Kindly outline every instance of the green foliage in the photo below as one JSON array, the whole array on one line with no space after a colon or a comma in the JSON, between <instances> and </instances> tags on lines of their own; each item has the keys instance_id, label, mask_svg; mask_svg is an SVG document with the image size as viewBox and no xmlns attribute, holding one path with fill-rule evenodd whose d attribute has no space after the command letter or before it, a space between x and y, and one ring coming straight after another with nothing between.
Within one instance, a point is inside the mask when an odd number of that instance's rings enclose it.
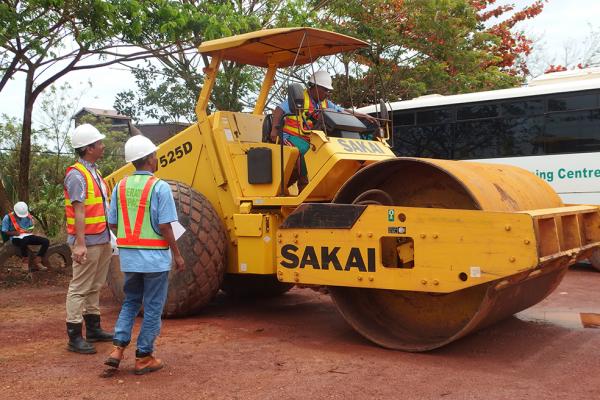
<instances>
[{"instance_id":1,"label":"green foliage","mask_svg":"<svg viewBox=\"0 0 600 400\"><path fill-rule=\"evenodd\" d=\"M193 29L186 31L184 20L178 28L181 34L178 38L174 54L153 46L156 63L135 67L133 71L137 86L137 91L125 91L118 94L114 106L116 110L137 120L146 117L163 122L184 120L190 122L195 119L194 107L204 78L199 72L204 67L208 66L208 60L199 56L196 50L197 46L203 41L254 31L259 29L292 26L314 26L317 16L316 1L289 0L285 1L264 0L250 2L228 1L190 1L188 11L195 16ZM260 84L263 72L252 67L230 62L224 62L212 93L210 109L242 110L253 106ZM152 32L153 27L149 25L142 29L147 32Z\"/></svg>"},{"instance_id":2,"label":"green foliage","mask_svg":"<svg viewBox=\"0 0 600 400\"><path fill-rule=\"evenodd\" d=\"M483 22L491 17L484 10L491 1L477 2L470 0L335 0L327 3L328 12L323 14L322 24L333 29L368 41L371 45L370 51L358 54L353 60L341 59L346 69L335 81L335 99L346 106L350 105L350 96L357 106L376 103L381 96L391 101L411 98L428 93L452 94L512 87L522 82L524 76L516 75L512 66L506 66L507 51L501 44L511 38L492 33L499 30L487 29ZM346 78L338 79L347 72L353 72L350 87ZM527 48L511 48L512 53L525 52ZM363 64L363 68L353 68L353 63ZM384 87L385 93L377 89ZM505 13L501 8L498 15Z\"/></svg>"},{"instance_id":3,"label":"green foliage","mask_svg":"<svg viewBox=\"0 0 600 400\"><path fill-rule=\"evenodd\" d=\"M71 131L72 117L79 108L79 101L86 89L74 90L68 83L59 87L51 86L44 94L40 102L40 111L37 115L40 128L33 133L32 159L30 172L32 189L28 203L32 214L37 219L37 224L49 237L64 236L64 205L63 184L66 168L77 159L76 155L69 142L69 132ZM21 139L21 124L16 120L3 116L0 121L0 155L0 176L9 202L13 204L19 200L16 170L19 164L19 154ZM98 163L102 174L107 175L124 164L123 145L127 138L126 128L119 130L112 130L108 119L97 120L92 116L85 116L81 122L94 124L106 136L104 157Z\"/></svg>"},{"instance_id":4,"label":"green foliage","mask_svg":"<svg viewBox=\"0 0 600 400\"><path fill-rule=\"evenodd\" d=\"M140 120L144 117L157 120L161 123L183 121L191 122L195 119L194 110L195 103L201 83L201 77L192 75L187 82L178 77L174 71L166 68L161 69L148 62L144 68L137 68L132 70L138 89L138 94L130 90L118 93L113 107L120 113L129 116L136 120Z\"/></svg>"},{"instance_id":5,"label":"green foliage","mask_svg":"<svg viewBox=\"0 0 600 400\"><path fill-rule=\"evenodd\" d=\"M17 201L17 194L18 190L16 176L16 172L18 168L18 150L20 146L21 136L21 125L15 118L11 118L6 115L2 115L0 126L0 177L6 192L5 194L10 202L13 204Z\"/></svg>"},{"instance_id":6,"label":"green foliage","mask_svg":"<svg viewBox=\"0 0 600 400\"><path fill-rule=\"evenodd\" d=\"M31 154L32 115L35 102L42 92L59 79L72 71L95 68L125 62L141 60L160 54L172 54L178 51L187 51L191 48L184 44L201 37L203 29L202 21L215 17L215 13L201 14L199 9L190 2L163 0L146 1L124 0L17 0L0 4L0 92L15 74L21 73L25 75L22 132L18 171L19 195L24 201L29 198ZM221 2L206 2L215 10L219 9Z\"/></svg>"},{"instance_id":7,"label":"green foliage","mask_svg":"<svg viewBox=\"0 0 600 400\"><path fill-rule=\"evenodd\" d=\"M64 203L62 179L64 178L64 170L70 161L71 157L52 153L44 143L37 143L32 146L33 154L30 173L32 178L31 185L36 188L32 193L28 202L30 211L38 222L38 227L42 229L48 236L53 237L60 233L64 225ZM18 194L17 170L19 163L19 155L21 135L21 124L14 119L3 116L0 125L0 141L2 150L0 152L0 177L5 189L5 194L11 204L21 200ZM42 138L41 131L34 133L34 138Z\"/></svg>"}]
</instances>

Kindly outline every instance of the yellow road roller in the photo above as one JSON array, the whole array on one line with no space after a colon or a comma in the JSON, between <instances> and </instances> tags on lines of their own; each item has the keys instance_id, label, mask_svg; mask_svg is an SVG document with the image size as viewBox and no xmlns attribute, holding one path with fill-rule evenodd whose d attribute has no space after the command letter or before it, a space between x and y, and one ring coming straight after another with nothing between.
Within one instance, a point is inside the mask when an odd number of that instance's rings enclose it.
<instances>
[{"instance_id":1,"label":"yellow road roller","mask_svg":"<svg viewBox=\"0 0 600 400\"><path fill-rule=\"evenodd\" d=\"M363 134L370 128L351 114L330 115L323 111L322 121L310 133L310 149L305 155L309 181L303 189L296 191L298 149L263 140L273 122L263 114L277 69L313 63L318 57L362 49L367 43L341 34L310 28L286 28L264 30L202 43L198 51L211 60L196 108L197 122L160 145L158 177L169 181L177 204L179 220L187 231L178 241L186 262L186 270L172 272L164 317L179 317L199 312L220 289L233 296L277 296L297 285L327 286L340 313L356 331L383 347L408 351L432 350L539 302L555 289L571 264L588 257L600 244L600 214L597 206L565 206L550 186L533 174L512 166L413 158L397 158L389 148L386 128ZM221 61L232 61L267 69L253 112L206 111ZM287 97L293 115L303 116L302 89L290 84ZM109 283L117 299L122 299L122 279L116 255L112 262ZM107 178L111 188L134 168L127 164Z\"/></svg>"}]
</instances>

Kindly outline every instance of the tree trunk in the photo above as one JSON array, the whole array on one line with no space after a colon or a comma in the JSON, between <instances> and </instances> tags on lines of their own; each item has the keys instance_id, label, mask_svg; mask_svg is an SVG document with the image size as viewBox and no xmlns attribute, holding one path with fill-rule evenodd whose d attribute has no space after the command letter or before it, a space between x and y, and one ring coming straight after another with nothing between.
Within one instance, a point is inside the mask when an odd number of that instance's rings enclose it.
<instances>
[{"instance_id":1,"label":"tree trunk","mask_svg":"<svg viewBox=\"0 0 600 400\"><path fill-rule=\"evenodd\" d=\"M2 181L0 177L0 216L2 216L12 211L12 205L6 194L6 192Z\"/></svg>"},{"instance_id":2,"label":"tree trunk","mask_svg":"<svg viewBox=\"0 0 600 400\"><path fill-rule=\"evenodd\" d=\"M31 144L32 122L32 114L35 97L33 94L33 72L29 71L26 78L25 99L22 127L22 132L20 154L19 163L18 186L18 195L20 201L29 202L29 174L30 166Z\"/></svg>"}]
</instances>

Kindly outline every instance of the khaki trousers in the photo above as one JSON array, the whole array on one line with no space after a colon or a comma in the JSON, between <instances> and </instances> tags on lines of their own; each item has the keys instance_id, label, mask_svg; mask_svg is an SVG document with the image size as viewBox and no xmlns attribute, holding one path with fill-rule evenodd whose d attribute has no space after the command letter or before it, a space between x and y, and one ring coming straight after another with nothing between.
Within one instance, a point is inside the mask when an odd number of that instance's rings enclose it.
<instances>
[{"instance_id":1,"label":"khaki trousers","mask_svg":"<svg viewBox=\"0 0 600 400\"><path fill-rule=\"evenodd\" d=\"M87 246L87 257L84 263L79 263L73 262L73 276L68 289L66 301L66 322L73 323L81 323L83 320L83 314L100 314L99 303L100 290L106 281L112 254L110 242L106 244Z\"/></svg>"}]
</instances>

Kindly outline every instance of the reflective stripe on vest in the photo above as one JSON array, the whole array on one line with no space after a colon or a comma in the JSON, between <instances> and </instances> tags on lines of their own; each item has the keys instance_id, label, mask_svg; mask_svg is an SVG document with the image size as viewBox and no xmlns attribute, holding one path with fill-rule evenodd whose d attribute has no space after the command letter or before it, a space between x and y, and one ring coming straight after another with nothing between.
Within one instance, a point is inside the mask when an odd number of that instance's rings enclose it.
<instances>
[{"instance_id":1,"label":"reflective stripe on vest","mask_svg":"<svg viewBox=\"0 0 600 400\"><path fill-rule=\"evenodd\" d=\"M151 224L150 213L151 196L154 188L159 179L151 175L130 175L119 182L117 191L118 217L117 246L121 248L162 249L168 249L170 244L158 233L154 229ZM131 224L130 213L135 215L135 219L133 229Z\"/></svg>"},{"instance_id":2,"label":"reflective stripe on vest","mask_svg":"<svg viewBox=\"0 0 600 400\"><path fill-rule=\"evenodd\" d=\"M89 235L103 233L107 228L103 194L102 190L88 169L82 164L78 162L66 169L66 175L73 169L79 171L84 177L86 184L85 191L87 196L84 200L85 220L85 229L84 234ZM67 232L72 235L76 235L75 222L75 212L67 191L66 186L64 189L66 221L67 225ZM107 184L97 172L104 189L104 193L106 193Z\"/></svg>"},{"instance_id":3,"label":"reflective stripe on vest","mask_svg":"<svg viewBox=\"0 0 600 400\"><path fill-rule=\"evenodd\" d=\"M12 213L9 213L9 217L13 226L18 233L21 234L26 233L32 230L33 230L33 221L31 215L29 215L25 218L28 218L31 222L31 227L29 228L24 228L20 226L15 216L14 212L10 212Z\"/></svg>"},{"instance_id":4,"label":"reflective stripe on vest","mask_svg":"<svg viewBox=\"0 0 600 400\"><path fill-rule=\"evenodd\" d=\"M308 136L313 128L313 122L310 118L315 110L315 106L309 95L307 89L304 92L304 103L302 115L290 116L285 117L284 121L283 132L295 136ZM327 109L327 100L321 100L320 109ZM300 117L302 120L302 127L300 124Z\"/></svg>"}]
</instances>

